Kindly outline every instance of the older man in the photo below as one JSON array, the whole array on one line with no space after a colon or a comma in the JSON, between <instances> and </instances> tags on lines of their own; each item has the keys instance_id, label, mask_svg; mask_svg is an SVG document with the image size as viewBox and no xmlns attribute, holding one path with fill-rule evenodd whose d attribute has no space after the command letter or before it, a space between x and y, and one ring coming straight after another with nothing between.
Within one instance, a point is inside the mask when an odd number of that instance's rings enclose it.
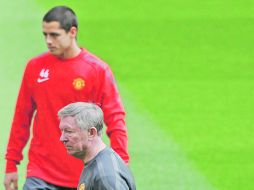
<instances>
[{"instance_id":1,"label":"older man","mask_svg":"<svg viewBox=\"0 0 254 190\"><path fill-rule=\"evenodd\" d=\"M78 187L79 190L99 189L112 190L120 189L123 190L128 189L132 190L136 189L134 179L130 171L127 166L119 156L110 148L106 146L101 137L103 125L103 113L99 106L91 103L78 102L67 105L57 113L61 120L59 126L62 133L60 139L64 144L68 153L73 156L84 161L85 166L81 175Z\"/></svg>"}]
</instances>

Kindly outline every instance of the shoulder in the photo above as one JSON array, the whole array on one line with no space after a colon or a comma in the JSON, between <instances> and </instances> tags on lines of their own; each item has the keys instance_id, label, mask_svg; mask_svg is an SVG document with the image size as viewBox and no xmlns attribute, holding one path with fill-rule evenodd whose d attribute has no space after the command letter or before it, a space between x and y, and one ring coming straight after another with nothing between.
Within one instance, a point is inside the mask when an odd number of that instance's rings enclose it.
<instances>
[{"instance_id":1,"label":"shoulder","mask_svg":"<svg viewBox=\"0 0 254 190\"><path fill-rule=\"evenodd\" d=\"M97 70L107 70L109 68L108 64L93 54L87 51L86 51L83 57L83 58L86 62L88 64Z\"/></svg>"},{"instance_id":2,"label":"shoulder","mask_svg":"<svg viewBox=\"0 0 254 190\"><path fill-rule=\"evenodd\" d=\"M100 162L98 161L106 163L115 161L116 158L118 161L118 156L112 148L108 147L107 147L99 153L97 157L97 162ZM104 168L106 165L103 164Z\"/></svg>"},{"instance_id":3,"label":"shoulder","mask_svg":"<svg viewBox=\"0 0 254 190\"><path fill-rule=\"evenodd\" d=\"M105 149L97 156L96 161L96 165L98 172L99 176L98 177L112 176L116 176L120 174L125 166L124 162L121 159L111 148L108 147Z\"/></svg>"},{"instance_id":4,"label":"shoulder","mask_svg":"<svg viewBox=\"0 0 254 190\"><path fill-rule=\"evenodd\" d=\"M30 59L27 63L25 67L24 74L24 76L31 77L37 77L38 73L39 72L47 65L52 62L53 62L54 57L48 52L46 52Z\"/></svg>"},{"instance_id":5,"label":"shoulder","mask_svg":"<svg viewBox=\"0 0 254 190\"><path fill-rule=\"evenodd\" d=\"M26 68L25 70L30 72L36 70L40 69L49 63L54 62L54 56L49 53L50 52L46 52L44 53L43 53L37 56L30 59L27 63Z\"/></svg>"},{"instance_id":6,"label":"shoulder","mask_svg":"<svg viewBox=\"0 0 254 190\"><path fill-rule=\"evenodd\" d=\"M32 66L37 63L44 62L45 60L49 60L52 59L53 56L48 52L45 52L41 54L32 58L28 61L27 66Z\"/></svg>"},{"instance_id":7,"label":"shoulder","mask_svg":"<svg viewBox=\"0 0 254 190\"><path fill-rule=\"evenodd\" d=\"M132 183L132 178L129 174L129 171L125 168L127 167L123 161L121 159L111 148L108 147L101 152L100 152L96 159L94 163L94 168L93 170L95 174L94 179L95 190L96 189L125 189L129 189Z\"/></svg>"}]
</instances>

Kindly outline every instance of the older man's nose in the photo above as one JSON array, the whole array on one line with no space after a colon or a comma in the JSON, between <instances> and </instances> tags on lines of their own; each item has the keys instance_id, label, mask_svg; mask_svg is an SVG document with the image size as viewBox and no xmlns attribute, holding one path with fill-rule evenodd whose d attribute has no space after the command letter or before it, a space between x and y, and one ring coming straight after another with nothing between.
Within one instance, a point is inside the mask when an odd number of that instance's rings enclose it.
<instances>
[{"instance_id":1,"label":"older man's nose","mask_svg":"<svg viewBox=\"0 0 254 190\"><path fill-rule=\"evenodd\" d=\"M67 140L68 139L64 136L63 132L60 137L60 141L62 142L66 142Z\"/></svg>"}]
</instances>

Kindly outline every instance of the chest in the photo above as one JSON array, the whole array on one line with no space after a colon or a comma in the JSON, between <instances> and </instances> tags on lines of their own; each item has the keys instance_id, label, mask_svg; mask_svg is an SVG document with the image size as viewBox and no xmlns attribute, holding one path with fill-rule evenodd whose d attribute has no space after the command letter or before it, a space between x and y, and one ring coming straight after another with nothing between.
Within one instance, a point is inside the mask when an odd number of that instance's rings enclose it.
<instances>
[{"instance_id":1,"label":"chest","mask_svg":"<svg viewBox=\"0 0 254 190\"><path fill-rule=\"evenodd\" d=\"M85 169L86 171L85 173L83 169L83 171L81 175L80 180L78 186L78 188L76 189L81 190L90 190L94 189L94 183L95 179L93 171L88 169ZM88 171L86 170L90 170Z\"/></svg>"},{"instance_id":2,"label":"chest","mask_svg":"<svg viewBox=\"0 0 254 190\"><path fill-rule=\"evenodd\" d=\"M41 66L36 68L31 75L30 83L31 81L30 87L32 91L34 99L39 101L42 97L49 98L67 99L80 100L86 100L91 99L96 89L96 82L97 74L95 70L87 64L83 63L54 63L52 64L45 64Z\"/></svg>"}]
</instances>

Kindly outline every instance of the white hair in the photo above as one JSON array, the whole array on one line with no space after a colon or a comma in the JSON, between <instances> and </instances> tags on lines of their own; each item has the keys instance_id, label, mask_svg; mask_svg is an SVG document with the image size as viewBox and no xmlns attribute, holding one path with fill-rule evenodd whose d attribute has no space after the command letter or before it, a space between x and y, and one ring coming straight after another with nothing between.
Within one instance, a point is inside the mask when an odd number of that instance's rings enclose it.
<instances>
[{"instance_id":1,"label":"white hair","mask_svg":"<svg viewBox=\"0 0 254 190\"><path fill-rule=\"evenodd\" d=\"M77 103L72 103L64 107L60 110L59 109L58 115L60 119L69 116L74 117L77 124L81 129L90 129L91 127L95 127L97 130L98 135L101 135L103 126L103 113L100 107L93 103L79 102L75 102Z\"/></svg>"}]
</instances>

